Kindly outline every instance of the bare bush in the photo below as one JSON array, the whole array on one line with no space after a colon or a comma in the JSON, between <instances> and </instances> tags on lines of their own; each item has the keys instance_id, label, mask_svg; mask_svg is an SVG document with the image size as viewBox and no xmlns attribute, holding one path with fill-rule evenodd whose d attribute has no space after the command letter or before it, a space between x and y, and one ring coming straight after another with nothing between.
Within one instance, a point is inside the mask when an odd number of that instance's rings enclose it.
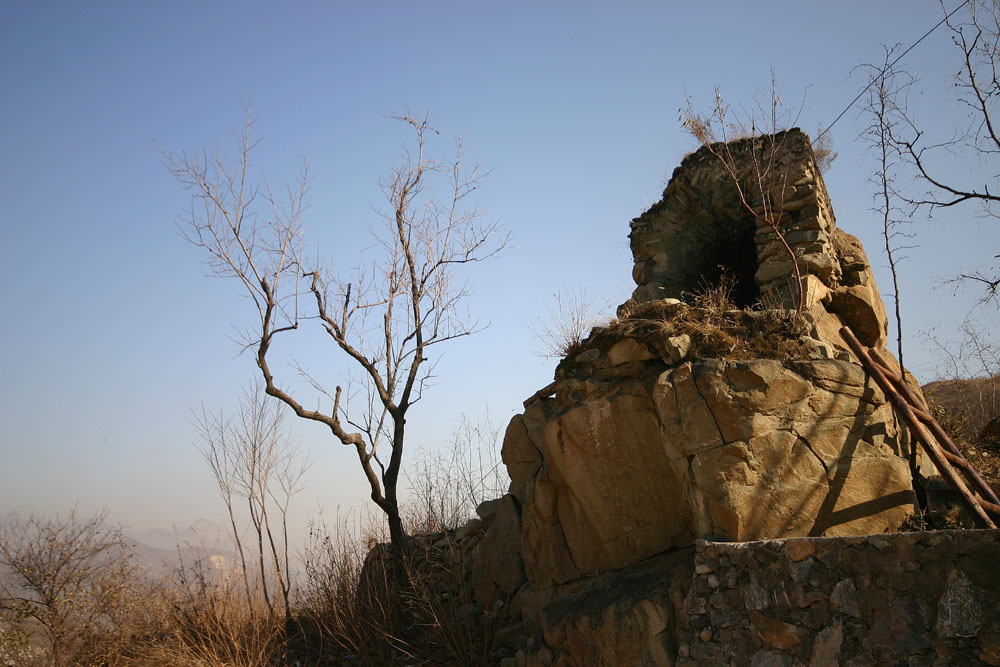
<instances>
[{"instance_id":1,"label":"bare bush","mask_svg":"<svg viewBox=\"0 0 1000 667\"><path fill-rule=\"evenodd\" d=\"M289 505L308 466L285 431L283 405L269 398L258 382L243 392L237 414L229 419L222 413L210 414L203 408L195 423L203 442L201 450L213 473L220 494L227 508L232 538L238 560L248 612L257 610L256 598L260 597L271 616L275 613L272 585L280 592L286 626L292 623L290 596L292 586L287 527ZM242 522L243 509L246 513L250 534L250 545L245 535L246 525Z\"/></svg>"},{"instance_id":2,"label":"bare bush","mask_svg":"<svg viewBox=\"0 0 1000 667\"><path fill-rule=\"evenodd\" d=\"M23 649L22 654L52 665L109 663L118 660L133 639L152 629L148 625L156 620L140 612L140 606L149 600L151 592L134 564L130 546L120 528L106 524L106 511L89 518L80 518L74 509L65 519L34 516L0 526L0 563L10 574L0 580L0 626L3 630L4 644Z\"/></svg>"},{"instance_id":3,"label":"bare bush","mask_svg":"<svg viewBox=\"0 0 1000 667\"><path fill-rule=\"evenodd\" d=\"M407 519L408 530L415 533L431 533L453 529L475 515L476 507L484 501L500 497L506 492L509 480L499 455L501 427L492 420L488 413L482 420L475 422L463 415L453 432L450 445L442 451L420 450L407 477L411 495L408 501L410 509Z\"/></svg>"},{"instance_id":4,"label":"bare bush","mask_svg":"<svg viewBox=\"0 0 1000 667\"><path fill-rule=\"evenodd\" d=\"M974 319L967 319L958 327L958 338L950 340L944 339L932 331L922 332L925 343L938 358L937 382L968 380L975 381L965 383L966 391L955 393L954 403L944 407L961 412L973 431L965 434L968 439L975 440L989 421L1000 415L1000 347L992 340L989 330Z\"/></svg>"},{"instance_id":5,"label":"bare bush","mask_svg":"<svg viewBox=\"0 0 1000 667\"><path fill-rule=\"evenodd\" d=\"M932 332L923 332L926 344L937 354L939 361L937 372L938 379L924 386L924 390L935 416L977 469L993 482L994 486L1000 485L1000 347L992 340L989 330L974 320L968 319L959 326L959 338L946 341Z\"/></svg>"}]
</instances>

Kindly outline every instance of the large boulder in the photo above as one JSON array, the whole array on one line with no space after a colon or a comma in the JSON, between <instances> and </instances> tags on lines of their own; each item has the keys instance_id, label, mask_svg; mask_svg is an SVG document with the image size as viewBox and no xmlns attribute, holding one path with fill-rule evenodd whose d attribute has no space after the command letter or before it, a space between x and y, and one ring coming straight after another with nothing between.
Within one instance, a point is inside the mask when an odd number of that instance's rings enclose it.
<instances>
[{"instance_id":1,"label":"large boulder","mask_svg":"<svg viewBox=\"0 0 1000 667\"><path fill-rule=\"evenodd\" d=\"M635 375L608 381L568 379L556 384L556 396L535 401L509 427L504 443L505 460L514 452L538 452L538 465L511 468L511 493L522 497L522 542L527 577L536 589L635 563L656 553L691 544L700 537L738 541L794 536L849 535L896 530L913 513L916 499L912 487L908 441L901 437L887 400L858 364L850 360L814 359L793 369L771 359L742 360L696 359L668 366L660 358L642 362ZM525 421L544 421L544 428L522 429Z\"/></svg>"},{"instance_id":2,"label":"large boulder","mask_svg":"<svg viewBox=\"0 0 1000 667\"><path fill-rule=\"evenodd\" d=\"M674 173L662 199L630 224L636 289L610 325L595 329L556 370L556 383L529 400L507 430L502 453L512 480L510 493L521 502L521 541L527 581L537 590L631 564L704 537L735 541L797 536L850 535L896 531L915 510L914 472L927 466L898 425L889 403L839 334L847 324L864 344L885 349L888 320L865 252L856 238L839 230L807 136L795 128L777 135L706 147L688 156ZM738 188L733 173L749 176L764 154L770 157L767 186L755 196L744 181ZM730 170L718 156L730 156ZM803 280L795 287L796 267Z\"/></svg>"}]
</instances>

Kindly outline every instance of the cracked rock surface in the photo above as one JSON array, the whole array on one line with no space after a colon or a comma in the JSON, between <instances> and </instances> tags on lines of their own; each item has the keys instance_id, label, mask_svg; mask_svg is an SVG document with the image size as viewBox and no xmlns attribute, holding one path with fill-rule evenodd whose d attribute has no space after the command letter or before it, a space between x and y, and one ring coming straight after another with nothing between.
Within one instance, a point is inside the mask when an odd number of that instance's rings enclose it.
<instances>
[{"instance_id":1,"label":"cracked rock surface","mask_svg":"<svg viewBox=\"0 0 1000 667\"><path fill-rule=\"evenodd\" d=\"M649 359L636 376L602 382L567 379L556 385L556 396L532 402L508 429L502 453L512 475L511 491L522 503L522 541L527 577L537 589L628 565L665 550L691 545L698 538L739 541L798 536L854 535L895 531L914 510L915 500L908 462L908 442L900 438L890 405L857 363L847 360L815 360L794 371L773 360L728 361L701 358L666 367L661 359Z\"/></svg>"},{"instance_id":2,"label":"cracked rock surface","mask_svg":"<svg viewBox=\"0 0 1000 667\"><path fill-rule=\"evenodd\" d=\"M772 227L747 212L719 160L704 148L689 155L674 173L661 200L630 224L636 291L618 310L619 319L576 345L558 367L552 391L534 396L508 427L502 453L512 480L510 491L521 504L521 536L526 575L536 590L631 564L663 551L693 544L699 538L739 541L802 536L837 536L897 531L916 508L911 467L933 474L921 455L911 455L908 435L901 432L888 402L840 337L840 328L848 324L863 343L885 349L887 326L885 311L861 242L837 228L830 201L805 134L792 130L772 137L780 146L781 187L768 194L780 211L778 224L803 274L800 328L773 326L796 307L791 260ZM691 294L724 275L732 279L733 310L702 308ZM749 143L742 141L729 145L739 166Z\"/></svg>"}]
</instances>

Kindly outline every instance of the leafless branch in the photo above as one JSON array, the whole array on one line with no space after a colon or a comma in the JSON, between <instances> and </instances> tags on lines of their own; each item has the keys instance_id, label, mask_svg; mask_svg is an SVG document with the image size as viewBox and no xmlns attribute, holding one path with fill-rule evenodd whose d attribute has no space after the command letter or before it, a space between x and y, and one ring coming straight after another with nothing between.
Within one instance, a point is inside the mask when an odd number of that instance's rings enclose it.
<instances>
[{"instance_id":1,"label":"leafless branch","mask_svg":"<svg viewBox=\"0 0 1000 667\"><path fill-rule=\"evenodd\" d=\"M214 159L164 153L167 168L184 187L192 190L192 206L178 224L185 239L206 252L210 275L235 279L255 304L258 325L242 342L254 351L266 393L285 403L298 417L324 424L342 444L354 447L374 501L386 512L394 544L404 539L396 491L404 445L406 411L419 400L433 370L431 347L477 332L477 324L462 308L469 289L457 279L457 269L496 256L509 245L509 238L471 198L488 174L479 164L466 162L462 137L457 138L454 159L446 161L429 156L427 139L436 134L426 115L405 110L391 117L411 128L414 139L379 184L386 199L380 225L372 227L376 256L363 256L354 275L346 279L305 258L302 219L309 180L307 163L293 187L278 189L265 180L260 187L251 183L250 153L258 141L253 132L254 119L248 108L245 125L236 135L237 157L230 161L218 151ZM275 337L317 323L335 348L361 372L361 386L368 396L359 415L341 399L341 387L336 388L333 411L308 410L291 390L278 385L268 359ZM329 398L329 392L298 362L295 369L315 389ZM390 443L387 462L376 454L382 441Z\"/></svg>"},{"instance_id":2,"label":"leafless branch","mask_svg":"<svg viewBox=\"0 0 1000 667\"><path fill-rule=\"evenodd\" d=\"M721 92L717 87L714 107L709 114L696 112L690 97L681 111L682 125L722 164L736 190L742 207L757 220L763 221L775 235L790 259L797 288L797 308L800 312L804 306L802 276L797 256L785 238L782 228L782 208L788 189L787 176L776 159L781 151L780 130L794 126L801 112L802 105L795 111L785 111L773 68L769 98L758 93L754 100L755 109L733 112L723 99ZM746 138L746 154L734 155L732 141Z\"/></svg>"}]
</instances>

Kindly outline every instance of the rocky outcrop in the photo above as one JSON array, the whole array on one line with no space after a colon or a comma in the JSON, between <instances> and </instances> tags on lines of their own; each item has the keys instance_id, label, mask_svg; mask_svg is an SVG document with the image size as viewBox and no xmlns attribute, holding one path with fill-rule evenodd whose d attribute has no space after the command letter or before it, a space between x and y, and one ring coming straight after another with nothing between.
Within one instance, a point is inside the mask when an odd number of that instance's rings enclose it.
<instances>
[{"instance_id":1,"label":"rocky outcrop","mask_svg":"<svg viewBox=\"0 0 1000 667\"><path fill-rule=\"evenodd\" d=\"M661 357L627 364L640 364L629 377L608 381L566 381L555 397L535 401L509 426L502 451L512 478L511 493L522 501L522 542L527 577L537 589L606 570L623 567L669 549L686 546L703 537L739 541L785 536L860 534L896 530L913 511L915 500L907 457L908 445L900 436L885 398L858 365L848 360L818 359L792 370L773 360L728 361L715 359L688 360L668 368ZM576 391L589 391L585 398L575 396Z\"/></svg>"},{"instance_id":2,"label":"rocky outcrop","mask_svg":"<svg viewBox=\"0 0 1000 667\"><path fill-rule=\"evenodd\" d=\"M895 419L891 406L839 335L847 324L865 344L885 348L887 316L859 240L837 229L829 199L804 133L794 131L728 146L738 166L747 167L747 152L763 145L781 146L773 162L778 185L744 202L729 173L708 148L685 158L658 203L631 223L636 289L611 322L571 345L551 385L535 393L507 427L501 454L512 481L507 495L480 508L481 517L457 532L479 612L506 624L495 660L508 667L689 664L824 665L848 658L855 664L879 664L936 652L995 664L997 629L977 601L998 590L998 579L971 565L963 548L981 556L992 538L889 538L917 509L914 478L934 472ZM870 591L877 585L918 588L918 579L937 578L920 593L882 601ZM802 276L801 301L787 245L794 254ZM975 646L965 638L983 631Z\"/></svg>"},{"instance_id":3,"label":"rocky outcrop","mask_svg":"<svg viewBox=\"0 0 1000 667\"><path fill-rule=\"evenodd\" d=\"M794 130L774 137L781 145L782 195L768 194L780 214L784 239L795 250L805 280L802 313L789 313L786 307L797 304L798 291L787 289L793 267L773 229L743 205L727 170L706 148L688 157L674 174L661 202L631 223L637 287L631 299L619 309L619 320L592 332L557 369L556 382L509 424L502 453L512 480L510 492L521 504L521 536L526 576L536 590L629 565L660 552L689 545L701 538L741 541L793 536L850 535L896 531L916 506L911 470L924 462L914 454L887 401L840 338L839 329L846 323L869 345L884 344L887 318L860 242L835 228L833 211L804 133ZM691 298L698 288L727 274L733 282L734 305ZM730 144L737 156L749 143Z\"/></svg>"}]
</instances>

